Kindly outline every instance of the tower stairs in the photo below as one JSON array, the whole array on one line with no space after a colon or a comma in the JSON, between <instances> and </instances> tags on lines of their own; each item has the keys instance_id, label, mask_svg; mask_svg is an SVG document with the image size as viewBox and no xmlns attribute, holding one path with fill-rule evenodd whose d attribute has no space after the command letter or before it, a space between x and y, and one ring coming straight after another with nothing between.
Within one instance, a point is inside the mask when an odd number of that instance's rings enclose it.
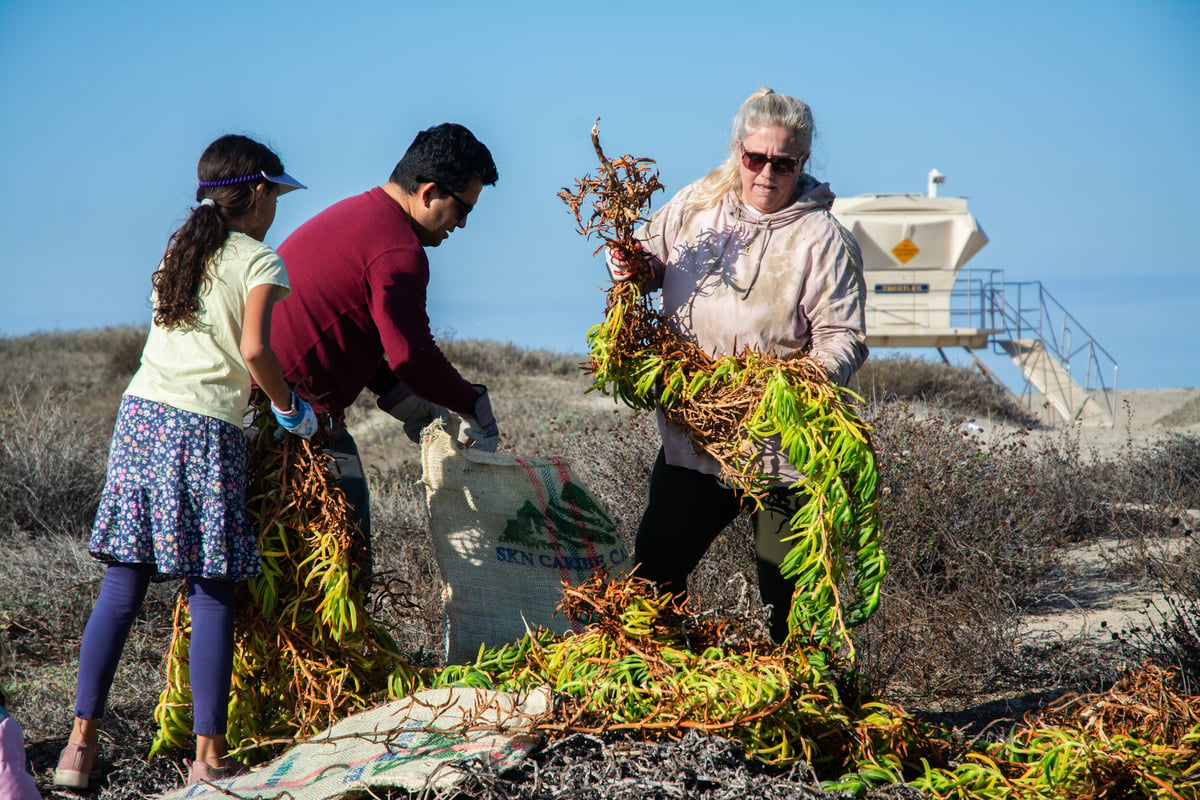
<instances>
[{"instance_id":1,"label":"tower stairs","mask_svg":"<svg viewBox=\"0 0 1200 800\"><path fill-rule=\"evenodd\" d=\"M964 265L989 241L963 198L936 196L944 177L935 170L930 173L928 194L868 194L834 200L833 215L852 233L862 252L867 293L866 306L867 345L872 348L936 348L947 361L943 347L963 347L983 374L1002 387L1006 385L975 353L987 349L1008 356L1021 372L1022 386L1008 388L1034 413L1050 423L1114 426L1117 403L1117 363L1039 281L1005 282L1002 271L964 269Z\"/></svg>"}]
</instances>

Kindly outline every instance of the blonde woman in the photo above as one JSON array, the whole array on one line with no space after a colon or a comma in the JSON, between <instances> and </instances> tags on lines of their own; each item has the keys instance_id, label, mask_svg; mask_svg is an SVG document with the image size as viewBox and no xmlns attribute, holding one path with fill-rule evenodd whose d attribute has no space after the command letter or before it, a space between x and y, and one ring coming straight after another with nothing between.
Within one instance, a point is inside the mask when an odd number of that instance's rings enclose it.
<instances>
[{"instance_id":1,"label":"blonde woman","mask_svg":"<svg viewBox=\"0 0 1200 800\"><path fill-rule=\"evenodd\" d=\"M702 179L682 189L639 230L636 238L651 258L654 274L642 289L662 291L662 312L677 335L716 357L751 347L782 357L807 352L819 359L832 380L844 385L865 359L865 290L859 246L830 213L834 195L829 186L807 173L814 130L811 108L797 98L761 88L745 101L735 116L727 160ZM658 422L663 444L652 471L647 507L637 533L634 556L640 575L677 594L686 592L688 578L718 534L743 511L743 497L718 481L719 465L711 456L695 450L684 431L667 422L660 409ZM788 488L800 476L778 451L765 453L761 467L779 488L771 493L770 508L753 514L761 599L772 606L771 635L778 642L785 638L793 583L781 576L779 566L791 546L781 540L803 496ZM609 251L609 266L614 280L627 279L622 255Z\"/></svg>"}]
</instances>

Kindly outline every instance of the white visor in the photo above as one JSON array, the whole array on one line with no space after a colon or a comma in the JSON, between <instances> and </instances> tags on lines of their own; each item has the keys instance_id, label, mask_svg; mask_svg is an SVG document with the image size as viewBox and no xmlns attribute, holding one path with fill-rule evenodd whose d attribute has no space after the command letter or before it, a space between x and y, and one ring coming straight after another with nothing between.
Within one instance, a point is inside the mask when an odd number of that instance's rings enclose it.
<instances>
[{"instance_id":1,"label":"white visor","mask_svg":"<svg viewBox=\"0 0 1200 800\"><path fill-rule=\"evenodd\" d=\"M285 172L273 176L266 174L264 170L260 174L268 180L280 186L279 194L283 194L296 189L306 189L307 187Z\"/></svg>"}]
</instances>

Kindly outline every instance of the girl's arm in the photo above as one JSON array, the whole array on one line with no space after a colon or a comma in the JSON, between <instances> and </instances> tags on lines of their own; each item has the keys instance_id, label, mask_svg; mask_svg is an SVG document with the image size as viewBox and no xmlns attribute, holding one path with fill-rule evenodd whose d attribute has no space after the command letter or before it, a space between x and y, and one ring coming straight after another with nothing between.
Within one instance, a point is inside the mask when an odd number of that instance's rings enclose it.
<instances>
[{"instance_id":1,"label":"girl's arm","mask_svg":"<svg viewBox=\"0 0 1200 800\"><path fill-rule=\"evenodd\" d=\"M250 289L247 298L240 345L240 352L253 380L268 395L275 407L286 410L292 407L291 389L283 375L277 358L270 346L270 330L273 305L280 297L283 287L271 284L261 284Z\"/></svg>"}]
</instances>

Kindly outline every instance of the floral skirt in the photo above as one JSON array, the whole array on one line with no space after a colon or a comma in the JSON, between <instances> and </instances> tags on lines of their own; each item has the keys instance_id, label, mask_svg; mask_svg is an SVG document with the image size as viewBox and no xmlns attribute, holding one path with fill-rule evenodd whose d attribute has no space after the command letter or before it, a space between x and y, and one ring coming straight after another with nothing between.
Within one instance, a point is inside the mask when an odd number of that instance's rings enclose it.
<instances>
[{"instance_id":1,"label":"floral skirt","mask_svg":"<svg viewBox=\"0 0 1200 800\"><path fill-rule=\"evenodd\" d=\"M246 508L247 445L244 432L231 423L129 395L122 399L110 449L106 480L88 549L97 560L155 565L159 576L203 577L236 580L255 576L262 570L255 532Z\"/></svg>"}]
</instances>

